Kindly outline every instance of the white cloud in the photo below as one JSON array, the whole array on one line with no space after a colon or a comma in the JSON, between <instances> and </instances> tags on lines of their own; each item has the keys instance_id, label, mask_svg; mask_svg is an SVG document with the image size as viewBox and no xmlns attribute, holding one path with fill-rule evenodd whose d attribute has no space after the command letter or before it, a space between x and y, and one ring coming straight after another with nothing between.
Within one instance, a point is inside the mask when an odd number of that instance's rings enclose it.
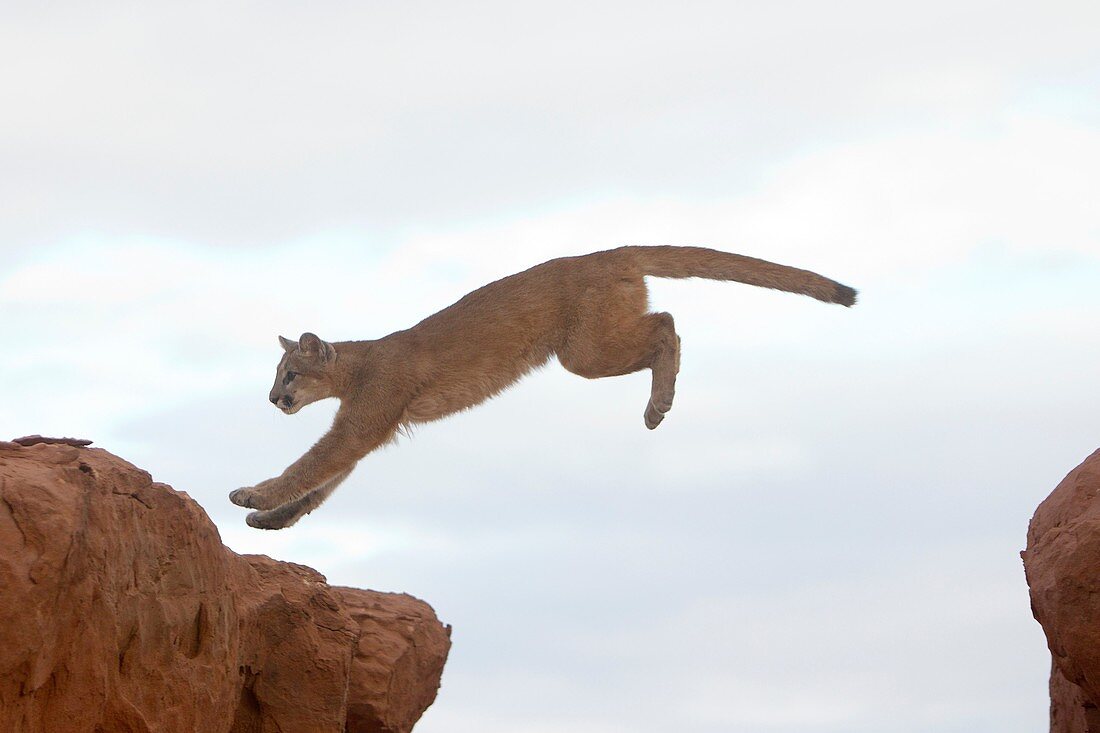
<instances>
[{"instance_id":1,"label":"white cloud","mask_svg":"<svg viewBox=\"0 0 1100 733\"><path fill-rule=\"evenodd\" d=\"M457 13L423 2L274 9L247 4L97 4L95 10L65 3L9 12L0 33L0 61L8 71L0 82L8 113L0 121L0 229L6 250L48 244L73 233L142 234L215 243L282 244L326 227L376 230L460 223L614 191L646 198L719 196L753 187L773 160L910 124L990 125L1015 94L1069 79L1088 87L1084 71L1094 67L1096 7L1084 2L1047 3L1041 11L984 0L905 7L860 1L829 5L801 1L789 6L692 2L672 12L660 3L556 4L552 14L503 2L476 3Z\"/></svg>"}]
</instances>

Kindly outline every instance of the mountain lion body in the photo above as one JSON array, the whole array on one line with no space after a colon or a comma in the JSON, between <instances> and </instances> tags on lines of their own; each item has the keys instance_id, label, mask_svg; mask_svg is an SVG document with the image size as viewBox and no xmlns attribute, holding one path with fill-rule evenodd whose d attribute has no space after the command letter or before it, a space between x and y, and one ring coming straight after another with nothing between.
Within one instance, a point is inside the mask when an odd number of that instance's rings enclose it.
<instances>
[{"instance_id":1,"label":"mountain lion body","mask_svg":"<svg viewBox=\"0 0 1100 733\"><path fill-rule=\"evenodd\" d=\"M230 493L232 503L259 510L247 516L248 525L272 530L288 526L320 504L366 454L391 440L401 427L434 420L481 403L555 356L566 369L585 378L616 376L650 368L653 384L643 417L647 428L656 428L672 406L681 348L671 314L649 312L645 276L729 280L807 295L823 301L852 306L857 291L817 274L749 257L696 247L621 247L582 256L555 259L484 286L410 328L377 340L329 343L308 332L296 342L280 337L284 352L269 400L288 415L317 400L335 396L342 401L330 431L279 476Z\"/></svg>"}]
</instances>

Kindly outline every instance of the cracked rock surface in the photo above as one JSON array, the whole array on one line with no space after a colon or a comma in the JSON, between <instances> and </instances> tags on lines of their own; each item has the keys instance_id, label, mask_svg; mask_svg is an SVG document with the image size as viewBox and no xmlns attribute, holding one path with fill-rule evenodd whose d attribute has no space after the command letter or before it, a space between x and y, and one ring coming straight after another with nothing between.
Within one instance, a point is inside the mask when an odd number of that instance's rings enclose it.
<instances>
[{"instance_id":1,"label":"cracked rock surface","mask_svg":"<svg viewBox=\"0 0 1100 733\"><path fill-rule=\"evenodd\" d=\"M239 556L223 546L214 524L188 495L151 480L150 475L104 450L82 447L71 442L0 443L0 730L18 733L192 733L340 732L407 733L435 698L450 643L450 633L426 603L406 595L332 587L313 569L260 556Z\"/></svg>"}]
</instances>

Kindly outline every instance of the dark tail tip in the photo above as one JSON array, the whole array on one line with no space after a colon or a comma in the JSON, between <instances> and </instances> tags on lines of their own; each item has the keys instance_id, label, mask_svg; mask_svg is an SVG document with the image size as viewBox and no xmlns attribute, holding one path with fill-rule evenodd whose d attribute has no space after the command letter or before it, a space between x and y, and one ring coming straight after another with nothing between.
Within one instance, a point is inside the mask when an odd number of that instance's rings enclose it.
<instances>
[{"instance_id":1,"label":"dark tail tip","mask_svg":"<svg viewBox=\"0 0 1100 733\"><path fill-rule=\"evenodd\" d=\"M850 287L838 283L834 295L832 302L848 307L852 306L856 303L857 297L857 291Z\"/></svg>"}]
</instances>

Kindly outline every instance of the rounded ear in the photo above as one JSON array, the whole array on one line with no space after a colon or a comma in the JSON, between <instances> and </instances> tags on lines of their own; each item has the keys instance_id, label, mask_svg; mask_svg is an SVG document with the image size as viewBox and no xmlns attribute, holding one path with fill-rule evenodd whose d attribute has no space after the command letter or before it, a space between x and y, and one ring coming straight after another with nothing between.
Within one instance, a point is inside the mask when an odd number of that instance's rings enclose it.
<instances>
[{"instance_id":1,"label":"rounded ear","mask_svg":"<svg viewBox=\"0 0 1100 733\"><path fill-rule=\"evenodd\" d=\"M290 352L298 348L298 343L284 337L280 335L278 338L280 343L285 352Z\"/></svg>"},{"instance_id":2,"label":"rounded ear","mask_svg":"<svg viewBox=\"0 0 1100 733\"><path fill-rule=\"evenodd\" d=\"M319 357L322 362L329 362L335 355L335 349L331 344L322 340L313 333L305 332L300 338L297 346L302 354L306 356L314 356Z\"/></svg>"}]
</instances>

